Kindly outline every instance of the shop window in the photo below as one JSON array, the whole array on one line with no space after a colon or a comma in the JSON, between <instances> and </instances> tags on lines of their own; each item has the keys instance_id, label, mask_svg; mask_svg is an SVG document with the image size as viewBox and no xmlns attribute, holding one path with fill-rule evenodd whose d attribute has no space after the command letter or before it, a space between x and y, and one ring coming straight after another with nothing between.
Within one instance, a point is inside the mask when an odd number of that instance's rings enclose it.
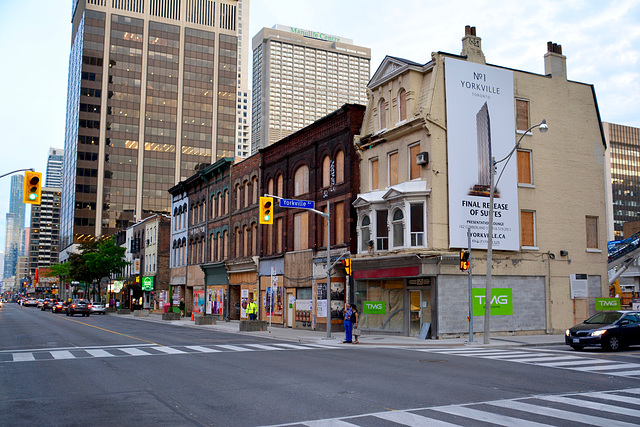
<instances>
[{"instance_id":1,"label":"shop window","mask_svg":"<svg viewBox=\"0 0 640 427\"><path fill-rule=\"evenodd\" d=\"M530 126L529 117L529 101L521 99L516 99L516 130L524 132L528 130Z\"/></svg>"},{"instance_id":2,"label":"shop window","mask_svg":"<svg viewBox=\"0 0 640 427\"><path fill-rule=\"evenodd\" d=\"M587 249L599 249L598 240L598 217L592 216L586 216L586 229Z\"/></svg>"},{"instance_id":3,"label":"shop window","mask_svg":"<svg viewBox=\"0 0 640 427\"><path fill-rule=\"evenodd\" d=\"M392 229L393 227L393 246L397 248L398 247L404 247L404 215L402 209L398 209L394 211L393 216Z\"/></svg>"},{"instance_id":4,"label":"shop window","mask_svg":"<svg viewBox=\"0 0 640 427\"><path fill-rule=\"evenodd\" d=\"M517 155L518 184L533 184L532 179L532 166L531 164L532 160L531 151L527 150L517 150Z\"/></svg>"},{"instance_id":5,"label":"shop window","mask_svg":"<svg viewBox=\"0 0 640 427\"><path fill-rule=\"evenodd\" d=\"M402 89L401 89L398 94L398 111L399 121L401 122L405 121L407 117L406 106L406 90Z\"/></svg>"},{"instance_id":6,"label":"shop window","mask_svg":"<svg viewBox=\"0 0 640 427\"><path fill-rule=\"evenodd\" d=\"M410 229L411 237L411 245L412 247L425 245L424 232L424 203L412 203L410 205L410 209L411 231Z\"/></svg>"},{"instance_id":7,"label":"shop window","mask_svg":"<svg viewBox=\"0 0 640 427\"><path fill-rule=\"evenodd\" d=\"M388 240L388 229L387 224L388 210L377 210L376 213L376 250L381 251L385 251L389 249Z\"/></svg>"},{"instance_id":8,"label":"shop window","mask_svg":"<svg viewBox=\"0 0 640 427\"><path fill-rule=\"evenodd\" d=\"M388 154L388 178L389 186L398 185L398 152Z\"/></svg>"},{"instance_id":9,"label":"shop window","mask_svg":"<svg viewBox=\"0 0 640 427\"><path fill-rule=\"evenodd\" d=\"M521 210L521 245L524 247L536 247L535 234L535 212L531 211Z\"/></svg>"},{"instance_id":10,"label":"shop window","mask_svg":"<svg viewBox=\"0 0 640 427\"><path fill-rule=\"evenodd\" d=\"M302 165L295 171L294 176L294 196L297 196L309 193L309 169L307 165Z\"/></svg>"},{"instance_id":11,"label":"shop window","mask_svg":"<svg viewBox=\"0 0 640 427\"><path fill-rule=\"evenodd\" d=\"M417 156L420 151L420 145L416 144L409 148L409 157L408 161L410 166L409 165L410 180L419 179L420 177L420 170L421 166L417 164Z\"/></svg>"},{"instance_id":12,"label":"shop window","mask_svg":"<svg viewBox=\"0 0 640 427\"><path fill-rule=\"evenodd\" d=\"M378 190L379 188L379 163L377 158L370 160L370 176L371 190Z\"/></svg>"},{"instance_id":13,"label":"shop window","mask_svg":"<svg viewBox=\"0 0 640 427\"><path fill-rule=\"evenodd\" d=\"M404 315L403 280L363 281L357 280L355 284L355 303L360 309L359 326L366 329L374 329L401 332L404 330ZM385 314L364 314L362 308L365 301L379 301L384 303L385 307Z\"/></svg>"},{"instance_id":14,"label":"shop window","mask_svg":"<svg viewBox=\"0 0 640 427\"><path fill-rule=\"evenodd\" d=\"M368 242L369 242L371 238L370 229L370 219L368 215L362 217L360 228L360 234L361 244L360 248L361 252L367 252L369 246Z\"/></svg>"}]
</instances>

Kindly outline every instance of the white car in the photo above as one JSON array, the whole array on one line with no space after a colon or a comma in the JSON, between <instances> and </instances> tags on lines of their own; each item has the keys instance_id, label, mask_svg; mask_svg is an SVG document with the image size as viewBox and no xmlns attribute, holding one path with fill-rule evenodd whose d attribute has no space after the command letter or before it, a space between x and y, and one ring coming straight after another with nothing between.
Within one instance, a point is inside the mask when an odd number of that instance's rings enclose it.
<instances>
[{"instance_id":1,"label":"white car","mask_svg":"<svg viewBox=\"0 0 640 427\"><path fill-rule=\"evenodd\" d=\"M105 306L103 303L97 302L92 302L91 304L91 308L90 310L91 314L105 314Z\"/></svg>"}]
</instances>

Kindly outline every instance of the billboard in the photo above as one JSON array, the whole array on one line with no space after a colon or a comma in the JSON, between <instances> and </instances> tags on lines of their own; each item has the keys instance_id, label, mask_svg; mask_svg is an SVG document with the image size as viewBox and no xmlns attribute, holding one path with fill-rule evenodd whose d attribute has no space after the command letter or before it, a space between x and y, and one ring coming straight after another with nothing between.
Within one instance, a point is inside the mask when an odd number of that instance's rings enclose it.
<instances>
[{"instance_id":1,"label":"billboard","mask_svg":"<svg viewBox=\"0 0 640 427\"><path fill-rule=\"evenodd\" d=\"M490 169L492 157L499 161L509 155L515 144L515 126L513 76L512 71L445 57L446 100L448 155L449 223L449 247L454 248L467 248L467 229L471 231L472 248L486 249L488 240ZM502 174L494 195L494 213L493 248L497 250L519 250L519 215L517 199L517 164L514 158L497 166L495 180Z\"/></svg>"}]
</instances>

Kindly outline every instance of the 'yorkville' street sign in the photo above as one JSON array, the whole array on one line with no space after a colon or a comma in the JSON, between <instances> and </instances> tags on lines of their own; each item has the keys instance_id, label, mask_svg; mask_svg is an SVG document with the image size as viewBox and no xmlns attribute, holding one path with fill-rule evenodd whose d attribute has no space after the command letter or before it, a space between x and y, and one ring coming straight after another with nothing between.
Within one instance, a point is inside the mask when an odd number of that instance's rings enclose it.
<instances>
[{"instance_id":1,"label":"'yorkville' street sign","mask_svg":"<svg viewBox=\"0 0 640 427\"><path fill-rule=\"evenodd\" d=\"M287 208L296 208L311 209L315 209L315 202L313 201L300 200L290 199L280 199L280 207Z\"/></svg>"}]
</instances>

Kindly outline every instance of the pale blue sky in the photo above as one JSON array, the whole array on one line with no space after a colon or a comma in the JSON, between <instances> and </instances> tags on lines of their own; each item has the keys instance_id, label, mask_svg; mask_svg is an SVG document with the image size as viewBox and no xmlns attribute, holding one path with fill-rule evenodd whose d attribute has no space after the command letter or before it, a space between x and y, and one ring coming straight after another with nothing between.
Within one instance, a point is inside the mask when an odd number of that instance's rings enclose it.
<instances>
[{"instance_id":1,"label":"pale blue sky","mask_svg":"<svg viewBox=\"0 0 640 427\"><path fill-rule=\"evenodd\" d=\"M475 25L488 63L543 74L547 40L560 44L567 59L568 79L595 85L602 120L640 128L640 0L551 0L531 1L491 0L457 1L408 0L393 2L381 0L251 0L249 37L253 37L261 28L281 24L343 36L372 50L371 73L375 72L385 55L401 57L420 63L429 62L433 50L459 54L465 25ZM32 167L44 172L49 146L63 148L64 143L67 73L71 26L71 0L0 0L0 57L4 59L0 72L0 147L0 175L15 169ZM9 206L10 177L0 179L0 251L5 249L5 216Z\"/></svg>"}]
</instances>

